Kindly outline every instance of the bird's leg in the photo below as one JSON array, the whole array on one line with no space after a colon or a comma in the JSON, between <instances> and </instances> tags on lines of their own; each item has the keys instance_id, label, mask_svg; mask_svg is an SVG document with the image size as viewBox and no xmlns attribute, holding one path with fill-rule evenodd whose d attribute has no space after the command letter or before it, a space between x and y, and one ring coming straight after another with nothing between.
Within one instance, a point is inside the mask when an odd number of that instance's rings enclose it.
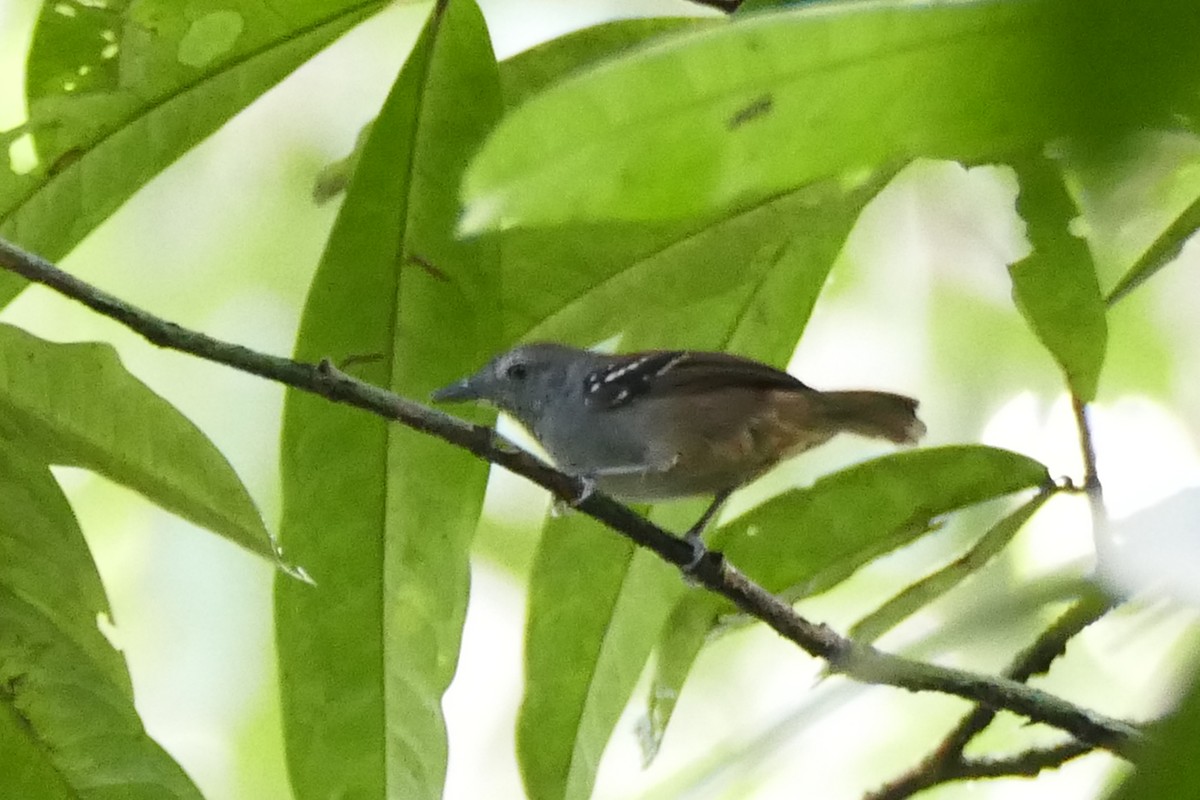
<instances>
[{"instance_id":1,"label":"bird's leg","mask_svg":"<svg viewBox=\"0 0 1200 800\"><path fill-rule=\"evenodd\" d=\"M685 534L683 538L693 549L693 557L683 568L684 572L690 573L694 571L704 556L708 551L702 539L703 533L719 511L732 492L732 489L726 489L717 493L712 502L697 521Z\"/></svg>"}]
</instances>

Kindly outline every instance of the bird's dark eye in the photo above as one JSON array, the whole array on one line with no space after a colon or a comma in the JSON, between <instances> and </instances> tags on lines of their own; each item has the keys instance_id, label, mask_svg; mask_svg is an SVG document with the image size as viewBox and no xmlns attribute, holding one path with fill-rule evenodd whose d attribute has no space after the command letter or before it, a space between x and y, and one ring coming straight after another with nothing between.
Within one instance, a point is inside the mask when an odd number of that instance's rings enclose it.
<instances>
[{"instance_id":1,"label":"bird's dark eye","mask_svg":"<svg viewBox=\"0 0 1200 800\"><path fill-rule=\"evenodd\" d=\"M506 372L507 378L519 381L524 380L527 376L527 368L525 364L520 362L516 362L507 367Z\"/></svg>"}]
</instances>

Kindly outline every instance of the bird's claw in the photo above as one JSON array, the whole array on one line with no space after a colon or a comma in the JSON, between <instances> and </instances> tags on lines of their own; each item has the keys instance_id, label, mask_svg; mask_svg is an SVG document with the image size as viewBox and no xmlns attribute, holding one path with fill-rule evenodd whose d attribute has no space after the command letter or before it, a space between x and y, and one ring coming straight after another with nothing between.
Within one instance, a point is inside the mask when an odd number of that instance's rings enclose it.
<instances>
[{"instance_id":1,"label":"bird's claw","mask_svg":"<svg viewBox=\"0 0 1200 800\"><path fill-rule=\"evenodd\" d=\"M702 539L700 531L694 529L688 531L682 540L692 548L692 557L686 564L681 567L682 571L687 575L693 575L703 559L705 555L709 552Z\"/></svg>"},{"instance_id":2,"label":"bird's claw","mask_svg":"<svg viewBox=\"0 0 1200 800\"><path fill-rule=\"evenodd\" d=\"M551 511L552 515L556 517L564 516L577 508L596 493L596 483L594 479L585 476L579 478L580 486L579 493L571 499L566 499L559 497L555 497Z\"/></svg>"}]
</instances>

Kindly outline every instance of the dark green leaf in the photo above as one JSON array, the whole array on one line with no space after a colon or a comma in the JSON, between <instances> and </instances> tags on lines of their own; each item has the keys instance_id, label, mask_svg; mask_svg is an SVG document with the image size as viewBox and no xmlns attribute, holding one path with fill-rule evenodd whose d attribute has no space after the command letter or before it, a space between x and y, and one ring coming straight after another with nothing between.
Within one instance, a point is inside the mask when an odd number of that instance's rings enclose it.
<instances>
[{"instance_id":1,"label":"dark green leaf","mask_svg":"<svg viewBox=\"0 0 1200 800\"><path fill-rule=\"evenodd\" d=\"M1017 207L1027 224L1027 233L1034 250L1028 257L1010 267L1015 300L1037 336L1062 368L1072 392L1084 402L1094 400L1107 344L1106 311L1092 259L1086 243L1072 233L1069 227L1077 212L1057 167L1043 156L1033 155L1014 162L1020 185Z\"/></svg>"},{"instance_id":2,"label":"dark green leaf","mask_svg":"<svg viewBox=\"0 0 1200 800\"><path fill-rule=\"evenodd\" d=\"M0 797L32 800L44 798L158 800L162 798L201 798L184 773L146 734L133 707L129 678L121 655L111 647L97 626L97 615L110 612L95 566L70 508L46 466L20 455L11 442L0 439L0 765Z\"/></svg>"},{"instance_id":3,"label":"dark green leaf","mask_svg":"<svg viewBox=\"0 0 1200 800\"><path fill-rule=\"evenodd\" d=\"M487 478L487 465L468 454L410 430L300 392L287 393L282 444L283 509L282 540L318 583L316 589L281 580L276 587L276 613L285 730L292 787L299 799L340 796L440 798L446 765L446 735L439 702L455 671L468 589L468 552ZM473 2L454 0L436 7L372 129L309 294L295 350L301 360L330 357L360 377L412 397L426 399L431 390L476 368L499 338L497 253L486 243L457 241L452 232L459 210L455 189L464 163L500 113L498 76L483 19Z\"/></svg>"},{"instance_id":4,"label":"dark green leaf","mask_svg":"<svg viewBox=\"0 0 1200 800\"><path fill-rule=\"evenodd\" d=\"M46 342L12 326L0 325L0 432L34 450L49 463L84 467L137 491L155 503L250 550L275 561L276 549L250 496L226 459L194 424L124 369L112 347L101 343L59 344Z\"/></svg>"},{"instance_id":5,"label":"dark green leaf","mask_svg":"<svg viewBox=\"0 0 1200 800\"><path fill-rule=\"evenodd\" d=\"M377 0L310 0L270 6L248 0L232 0L206 12L169 0L131 3L121 0L103 3L44 3L28 61L27 84L30 118L26 128L34 137L40 162L33 174L15 176L6 159L0 167L0 235L51 260L58 260L156 174L346 30L388 4ZM0 306L10 300L27 284L12 273L0 273Z\"/></svg>"}]
</instances>

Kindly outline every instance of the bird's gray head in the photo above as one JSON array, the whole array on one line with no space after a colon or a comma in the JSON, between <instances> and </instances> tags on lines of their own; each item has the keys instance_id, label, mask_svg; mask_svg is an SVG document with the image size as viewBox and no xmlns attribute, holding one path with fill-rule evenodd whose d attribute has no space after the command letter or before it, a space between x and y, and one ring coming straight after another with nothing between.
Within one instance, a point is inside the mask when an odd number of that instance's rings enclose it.
<instances>
[{"instance_id":1,"label":"bird's gray head","mask_svg":"<svg viewBox=\"0 0 1200 800\"><path fill-rule=\"evenodd\" d=\"M582 378L598 357L586 351L551 343L533 343L518 346L494 358L475 374L436 391L431 398L436 402L461 401L479 401L491 404L528 424L540 418L549 402L582 388Z\"/></svg>"}]
</instances>

